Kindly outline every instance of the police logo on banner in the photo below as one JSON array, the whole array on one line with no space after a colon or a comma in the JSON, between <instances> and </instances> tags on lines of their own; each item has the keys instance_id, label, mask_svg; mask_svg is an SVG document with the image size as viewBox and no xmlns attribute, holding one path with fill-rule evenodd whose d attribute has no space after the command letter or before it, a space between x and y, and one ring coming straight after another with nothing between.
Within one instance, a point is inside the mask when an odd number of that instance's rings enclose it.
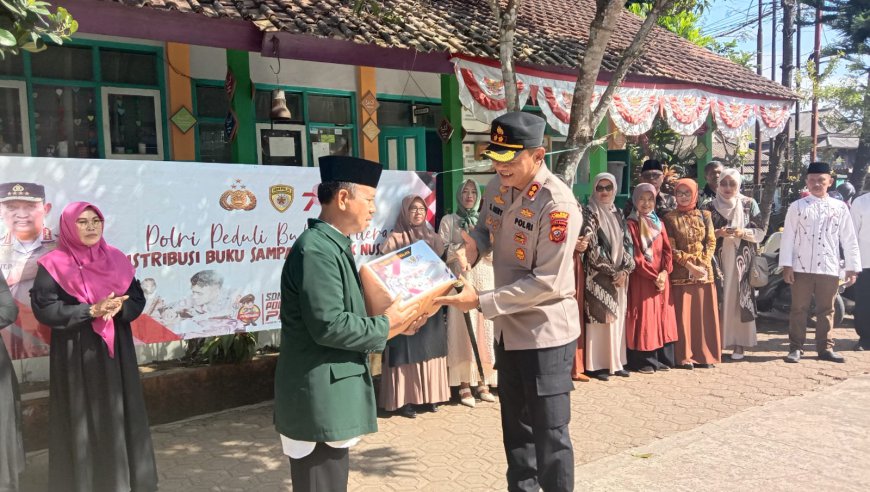
<instances>
[{"instance_id":1,"label":"police logo on banner","mask_svg":"<svg viewBox=\"0 0 870 492\"><path fill-rule=\"evenodd\" d=\"M269 193L270 202L277 211L282 213L289 209L294 199L294 187L287 185L280 184L276 185L270 186Z\"/></svg>"}]
</instances>

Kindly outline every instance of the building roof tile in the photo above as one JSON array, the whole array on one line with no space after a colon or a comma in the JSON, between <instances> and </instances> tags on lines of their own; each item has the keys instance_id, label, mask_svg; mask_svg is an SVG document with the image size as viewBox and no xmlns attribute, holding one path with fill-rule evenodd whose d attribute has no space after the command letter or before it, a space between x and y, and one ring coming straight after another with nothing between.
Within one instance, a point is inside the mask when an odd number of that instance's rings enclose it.
<instances>
[{"instance_id":1,"label":"building roof tile","mask_svg":"<svg viewBox=\"0 0 870 492\"><path fill-rule=\"evenodd\" d=\"M355 14L347 1L341 0L112 0L125 5L186 12L213 17L250 20L263 32L285 32L343 40L389 48L403 48L426 52L443 52L498 60L497 25L486 0L384 0L382 14L366 12ZM643 54L630 71L629 79L651 78L663 82L699 85L768 98L796 99L795 94L785 87L694 44L662 28L656 27L650 34ZM528 0L523 2L518 17L515 50L517 63L546 68L576 69L585 47L594 10L594 0ZM606 71L614 70L621 54L629 45L643 20L627 11L622 12L601 67Z\"/></svg>"}]
</instances>

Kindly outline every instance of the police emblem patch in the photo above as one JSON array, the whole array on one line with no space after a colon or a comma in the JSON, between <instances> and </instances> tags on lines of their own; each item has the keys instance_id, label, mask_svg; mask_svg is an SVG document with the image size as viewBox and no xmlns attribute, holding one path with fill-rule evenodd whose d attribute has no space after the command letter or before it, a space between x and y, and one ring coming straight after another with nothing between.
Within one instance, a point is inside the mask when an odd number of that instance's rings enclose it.
<instances>
[{"instance_id":1,"label":"police emblem patch","mask_svg":"<svg viewBox=\"0 0 870 492\"><path fill-rule=\"evenodd\" d=\"M562 211L554 211L549 214L550 220L550 227L549 238L551 242L560 243L565 241L568 223L569 213Z\"/></svg>"},{"instance_id":2,"label":"police emblem patch","mask_svg":"<svg viewBox=\"0 0 870 492\"><path fill-rule=\"evenodd\" d=\"M523 261L524 261L526 257L526 253L524 249L522 248L516 248L515 255L518 260Z\"/></svg>"},{"instance_id":3,"label":"police emblem patch","mask_svg":"<svg viewBox=\"0 0 870 492\"><path fill-rule=\"evenodd\" d=\"M533 182L530 186L526 194L526 196L530 199L534 199L537 194L541 188L541 184L537 182Z\"/></svg>"},{"instance_id":4,"label":"police emblem patch","mask_svg":"<svg viewBox=\"0 0 870 492\"><path fill-rule=\"evenodd\" d=\"M494 202L500 205L505 205L506 203L504 199L499 195L495 195L493 199Z\"/></svg>"},{"instance_id":5,"label":"police emblem patch","mask_svg":"<svg viewBox=\"0 0 870 492\"><path fill-rule=\"evenodd\" d=\"M499 193L503 194L503 193L507 192L509 187L503 185L499 187Z\"/></svg>"},{"instance_id":6,"label":"police emblem patch","mask_svg":"<svg viewBox=\"0 0 870 492\"><path fill-rule=\"evenodd\" d=\"M278 184L269 187L270 198L270 202L277 211L282 213L289 209L294 199L294 188L288 185Z\"/></svg>"},{"instance_id":7,"label":"police emblem patch","mask_svg":"<svg viewBox=\"0 0 870 492\"><path fill-rule=\"evenodd\" d=\"M527 237L524 233L518 232L514 234L514 241L520 244L525 245L527 241Z\"/></svg>"},{"instance_id":8,"label":"police emblem patch","mask_svg":"<svg viewBox=\"0 0 870 492\"><path fill-rule=\"evenodd\" d=\"M534 216L534 212L531 209L527 208L523 208L520 212L521 215L526 218L531 218Z\"/></svg>"}]
</instances>

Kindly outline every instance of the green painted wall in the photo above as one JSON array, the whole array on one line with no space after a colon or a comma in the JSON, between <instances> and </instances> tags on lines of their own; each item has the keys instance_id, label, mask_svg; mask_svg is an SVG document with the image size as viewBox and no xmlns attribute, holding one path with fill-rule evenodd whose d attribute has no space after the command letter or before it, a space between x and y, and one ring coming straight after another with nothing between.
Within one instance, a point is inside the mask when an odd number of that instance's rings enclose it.
<instances>
[{"instance_id":1,"label":"green painted wall","mask_svg":"<svg viewBox=\"0 0 870 492\"><path fill-rule=\"evenodd\" d=\"M253 97L252 84L250 76L249 51L227 50L226 53L228 70L232 72L236 81L236 86L232 101L231 107L237 118L237 131L236 136L232 143L232 156L235 163L257 164L255 120L255 111Z\"/></svg>"}]
</instances>

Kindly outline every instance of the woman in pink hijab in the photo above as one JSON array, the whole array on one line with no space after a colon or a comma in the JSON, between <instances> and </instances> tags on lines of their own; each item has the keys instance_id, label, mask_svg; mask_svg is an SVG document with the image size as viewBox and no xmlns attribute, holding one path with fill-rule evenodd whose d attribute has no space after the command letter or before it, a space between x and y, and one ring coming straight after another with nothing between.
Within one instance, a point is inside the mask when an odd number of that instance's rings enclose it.
<instances>
[{"instance_id":1,"label":"woman in pink hijab","mask_svg":"<svg viewBox=\"0 0 870 492\"><path fill-rule=\"evenodd\" d=\"M50 410L49 489L75 492L153 491L157 490L157 473L130 323L144 310L145 300L131 263L121 251L109 245L103 237L104 216L95 206L85 202L75 202L67 206L61 215L58 247L38 260L39 267L31 294L33 312L38 320L52 328L50 356Z\"/></svg>"}]
</instances>

